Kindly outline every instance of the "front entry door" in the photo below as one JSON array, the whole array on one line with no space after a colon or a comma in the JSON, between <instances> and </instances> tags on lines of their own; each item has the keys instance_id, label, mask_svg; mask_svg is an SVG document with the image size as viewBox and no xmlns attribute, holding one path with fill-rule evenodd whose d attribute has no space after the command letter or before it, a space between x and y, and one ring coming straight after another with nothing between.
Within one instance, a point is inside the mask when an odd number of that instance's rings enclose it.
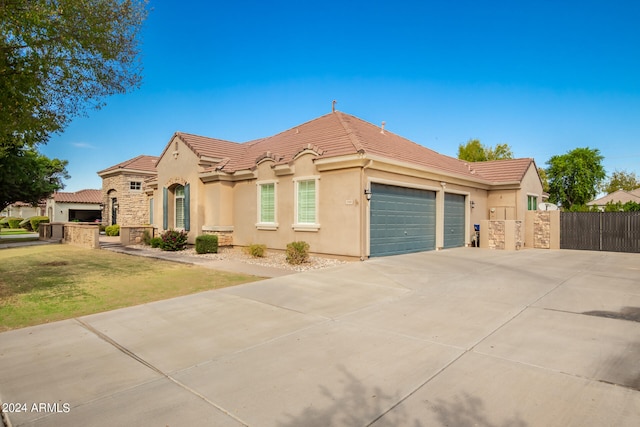
<instances>
[{"instance_id":1,"label":"front entry door","mask_svg":"<svg viewBox=\"0 0 640 427\"><path fill-rule=\"evenodd\" d=\"M117 198L112 198L111 201L111 225L113 225L117 224L117 211L118 207Z\"/></svg>"}]
</instances>

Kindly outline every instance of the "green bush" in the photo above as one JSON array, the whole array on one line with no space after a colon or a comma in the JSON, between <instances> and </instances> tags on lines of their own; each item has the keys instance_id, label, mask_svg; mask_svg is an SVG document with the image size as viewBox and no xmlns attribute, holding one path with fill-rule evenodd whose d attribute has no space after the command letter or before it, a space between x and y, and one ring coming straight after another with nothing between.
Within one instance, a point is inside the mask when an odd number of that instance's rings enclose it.
<instances>
[{"instance_id":1,"label":"green bush","mask_svg":"<svg viewBox=\"0 0 640 427\"><path fill-rule=\"evenodd\" d=\"M161 236L162 241L159 247L164 251L175 251L184 250L187 244L188 235L185 231L170 230L166 230Z\"/></svg>"},{"instance_id":2,"label":"green bush","mask_svg":"<svg viewBox=\"0 0 640 427\"><path fill-rule=\"evenodd\" d=\"M20 224L23 220L23 218L13 217L9 217L7 221L10 228L12 229L16 229L20 228Z\"/></svg>"},{"instance_id":3,"label":"green bush","mask_svg":"<svg viewBox=\"0 0 640 427\"><path fill-rule=\"evenodd\" d=\"M0 228L8 228L8 218L6 217L4 217L0 219Z\"/></svg>"},{"instance_id":4,"label":"green bush","mask_svg":"<svg viewBox=\"0 0 640 427\"><path fill-rule=\"evenodd\" d=\"M33 231L33 230L30 223L30 218L25 218L27 219L23 219L19 224L19 227L28 231Z\"/></svg>"},{"instance_id":5,"label":"green bush","mask_svg":"<svg viewBox=\"0 0 640 427\"><path fill-rule=\"evenodd\" d=\"M246 253L250 255L255 258L260 258L265 256L266 250L266 245L262 244L252 244L245 248Z\"/></svg>"},{"instance_id":6,"label":"green bush","mask_svg":"<svg viewBox=\"0 0 640 427\"><path fill-rule=\"evenodd\" d=\"M30 218L30 224L31 228L34 232L38 232L40 223L49 223L49 218L46 216L35 216Z\"/></svg>"},{"instance_id":7,"label":"green bush","mask_svg":"<svg viewBox=\"0 0 640 427\"><path fill-rule=\"evenodd\" d=\"M145 229L143 232L142 240L143 244L148 245L150 245L151 238L151 234L149 230Z\"/></svg>"},{"instance_id":8,"label":"green bush","mask_svg":"<svg viewBox=\"0 0 640 427\"><path fill-rule=\"evenodd\" d=\"M196 237L195 244L195 249L198 254L213 253L218 253L218 235L201 235Z\"/></svg>"},{"instance_id":9,"label":"green bush","mask_svg":"<svg viewBox=\"0 0 640 427\"><path fill-rule=\"evenodd\" d=\"M308 252L309 248L309 244L303 241L295 241L287 244L286 251L286 261L290 264L296 265L301 264L308 261L309 256Z\"/></svg>"},{"instance_id":10,"label":"green bush","mask_svg":"<svg viewBox=\"0 0 640 427\"><path fill-rule=\"evenodd\" d=\"M107 226L105 229L105 234L108 236L119 236L120 227L118 224L114 224L114 225Z\"/></svg>"},{"instance_id":11,"label":"green bush","mask_svg":"<svg viewBox=\"0 0 640 427\"><path fill-rule=\"evenodd\" d=\"M155 238L151 238L149 243L152 249L153 248L159 248L162 243L162 238L160 237L153 237Z\"/></svg>"}]
</instances>

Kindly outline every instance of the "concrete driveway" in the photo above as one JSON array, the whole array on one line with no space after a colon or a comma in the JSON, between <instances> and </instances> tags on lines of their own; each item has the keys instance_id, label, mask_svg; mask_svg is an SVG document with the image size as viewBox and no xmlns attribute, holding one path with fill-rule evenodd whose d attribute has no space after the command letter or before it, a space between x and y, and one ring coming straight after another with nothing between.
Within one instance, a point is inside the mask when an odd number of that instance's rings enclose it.
<instances>
[{"instance_id":1,"label":"concrete driveway","mask_svg":"<svg viewBox=\"0 0 640 427\"><path fill-rule=\"evenodd\" d=\"M239 286L0 334L0 397L14 426L103 426L126 425L151 426L413 426L637 426L640 419L640 254L532 250L508 252L463 248L450 250L381 258Z\"/></svg>"}]
</instances>

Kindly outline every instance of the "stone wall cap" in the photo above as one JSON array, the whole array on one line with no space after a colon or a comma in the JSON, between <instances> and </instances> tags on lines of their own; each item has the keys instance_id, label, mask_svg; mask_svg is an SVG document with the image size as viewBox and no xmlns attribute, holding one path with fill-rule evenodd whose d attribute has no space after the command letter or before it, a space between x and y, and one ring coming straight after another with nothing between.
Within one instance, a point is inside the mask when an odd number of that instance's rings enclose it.
<instances>
[{"instance_id":1,"label":"stone wall cap","mask_svg":"<svg viewBox=\"0 0 640 427\"><path fill-rule=\"evenodd\" d=\"M208 226L204 225L206 226L202 226L202 230L205 231L226 232L233 232L234 230L234 226Z\"/></svg>"}]
</instances>

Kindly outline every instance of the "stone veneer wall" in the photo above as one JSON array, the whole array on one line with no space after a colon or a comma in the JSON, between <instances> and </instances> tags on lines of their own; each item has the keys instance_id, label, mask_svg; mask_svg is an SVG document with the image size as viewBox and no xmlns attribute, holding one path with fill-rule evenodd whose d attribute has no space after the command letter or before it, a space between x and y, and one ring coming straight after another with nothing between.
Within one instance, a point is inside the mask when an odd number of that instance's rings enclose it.
<instances>
[{"instance_id":1,"label":"stone veneer wall","mask_svg":"<svg viewBox=\"0 0 640 427\"><path fill-rule=\"evenodd\" d=\"M144 190L144 182L149 176L126 174L119 174L103 178L102 190L104 207L103 218L103 224L111 224L111 202L109 194L109 190L116 190L115 196L118 200L117 223L122 226L149 224L149 199ZM142 190L130 190L130 181L137 181L142 183Z\"/></svg>"},{"instance_id":2,"label":"stone veneer wall","mask_svg":"<svg viewBox=\"0 0 640 427\"><path fill-rule=\"evenodd\" d=\"M149 235L151 238L155 237L155 228L152 226L120 226L120 243L125 246L130 245L143 243L144 235L145 230L148 231Z\"/></svg>"},{"instance_id":3,"label":"stone veneer wall","mask_svg":"<svg viewBox=\"0 0 640 427\"><path fill-rule=\"evenodd\" d=\"M218 247L227 246L233 246L233 227L214 227L208 226L210 227L205 226L202 230L203 234L210 234L218 236Z\"/></svg>"},{"instance_id":4,"label":"stone veneer wall","mask_svg":"<svg viewBox=\"0 0 640 427\"><path fill-rule=\"evenodd\" d=\"M550 211L540 211L536 213L533 225L533 237L534 239L533 248L550 249L551 234L551 230Z\"/></svg>"},{"instance_id":5,"label":"stone veneer wall","mask_svg":"<svg viewBox=\"0 0 640 427\"><path fill-rule=\"evenodd\" d=\"M487 220L481 222L481 247L492 249L505 250L520 250L523 246L523 228L522 221L518 220Z\"/></svg>"},{"instance_id":6,"label":"stone veneer wall","mask_svg":"<svg viewBox=\"0 0 640 427\"><path fill-rule=\"evenodd\" d=\"M99 249L99 229L98 225L83 225L72 223L66 223L64 227L62 243L74 245L94 249Z\"/></svg>"},{"instance_id":7,"label":"stone veneer wall","mask_svg":"<svg viewBox=\"0 0 640 427\"><path fill-rule=\"evenodd\" d=\"M555 211L533 211L527 212L527 235L529 240L533 240L529 247L540 249L560 249L560 211Z\"/></svg>"}]
</instances>

